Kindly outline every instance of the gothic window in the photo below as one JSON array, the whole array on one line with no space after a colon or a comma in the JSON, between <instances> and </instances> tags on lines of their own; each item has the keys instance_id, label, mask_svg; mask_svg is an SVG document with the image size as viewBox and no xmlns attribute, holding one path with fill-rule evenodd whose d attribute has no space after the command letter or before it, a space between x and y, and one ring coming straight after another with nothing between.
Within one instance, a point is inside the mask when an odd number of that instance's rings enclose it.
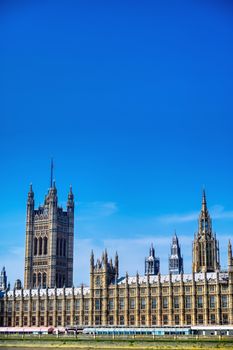
<instances>
[{"instance_id":1,"label":"gothic window","mask_svg":"<svg viewBox=\"0 0 233 350\"><path fill-rule=\"evenodd\" d=\"M100 310L100 299L96 299L95 302L95 310Z\"/></svg>"},{"instance_id":2,"label":"gothic window","mask_svg":"<svg viewBox=\"0 0 233 350\"><path fill-rule=\"evenodd\" d=\"M211 324L215 324L216 323L215 314L211 314L210 317L210 322Z\"/></svg>"},{"instance_id":3,"label":"gothic window","mask_svg":"<svg viewBox=\"0 0 233 350\"><path fill-rule=\"evenodd\" d=\"M119 309L122 310L124 309L124 298L120 298L119 301Z\"/></svg>"},{"instance_id":4,"label":"gothic window","mask_svg":"<svg viewBox=\"0 0 233 350\"><path fill-rule=\"evenodd\" d=\"M191 297L190 296L186 296L185 299L185 307L186 309L190 309L191 307Z\"/></svg>"},{"instance_id":5,"label":"gothic window","mask_svg":"<svg viewBox=\"0 0 233 350\"><path fill-rule=\"evenodd\" d=\"M60 312L62 311L62 301L61 300L57 300L57 311Z\"/></svg>"},{"instance_id":6,"label":"gothic window","mask_svg":"<svg viewBox=\"0 0 233 350\"><path fill-rule=\"evenodd\" d=\"M37 255L37 241L38 241L36 237L34 239L34 255Z\"/></svg>"},{"instance_id":7,"label":"gothic window","mask_svg":"<svg viewBox=\"0 0 233 350\"><path fill-rule=\"evenodd\" d=\"M114 308L114 301L111 297L111 299L109 299L109 310L113 310Z\"/></svg>"},{"instance_id":8,"label":"gothic window","mask_svg":"<svg viewBox=\"0 0 233 350\"><path fill-rule=\"evenodd\" d=\"M146 299L145 298L141 298L141 309L145 309L146 307Z\"/></svg>"},{"instance_id":9,"label":"gothic window","mask_svg":"<svg viewBox=\"0 0 233 350\"><path fill-rule=\"evenodd\" d=\"M198 324L203 324L203 316L204 315L200 314L198 316Z\"/></svg>"},{"instance_id":10,"label":"gothic window","mask_svg":"<svg viewBox=\"0 0 233 350\"><path fill-rule=\"evenodd\" d=\"M70 310L70 300L66 300L66 311L69 312Z\"/></svg>"},{"instance_id":11,"label":"gothic window","mask_svg":"<svg viewBox=\"0 0 233 350\"><path fill-rule=\"evenodd\" d=\"M75 301L75 310L80 310L80 300L78 299L76 300Z\"/></svg>"},{"instance_id":12,"label":"gothic window","mask_svg":"<svg viewBox=\"0 0 233 350\"><path fill-rule=\"evenodd\" d=\"M47 237L44 237L44 255L47 255L47 244L48 240Z\"/></svg>"},{"instance_id":13,"label":"gothic window","mask_svg":"<svg viewBox=\"0 0 233 350\"><path fill-rule=\"evenodd\" d=\"M56 249L56 254L58 257L59 253L59 238L57 238Z\"/></svg>"},{"instance_id":14,"label":"gothic window","mask_svg":"<svg viewBox=\"0 0 233 350\"><path fill-rule=\"evenodd\" d=\"M166 309L168 308L168 298L167 297L163 297L162 302L163 300L163 308Z\"/></svg>"},{"instance_id":15,"label":"gothic window","mask_svg":"<svg viewBox=\"0 0 233 350\"><path fill-rule=\"evenodd\" d=\"M168 323L168 315L163 315L163 325L167 325Z\"/></svg>"},{"instance_id":16,"label":"gothic window","mask_svg":"<svg viewBox=\"0 0 233 350\"><path fill-rule=\"evenodd\" d=\"M59 255L62 256L63 243L63 239L60 239L60 250Z\"/></svg>"},{"instance_id":17,"label":"gothic window","mask_svg":"<svg viewBox=\"0 0 233 350\"><path fill-rule=\"evenodd\" d=\"M46 282L47 278L45 271L43 274L43 288L46 288L46 284L47 280Z\"/></svg>"},{"instance_id":18,"label":"gothic window","mask_svg":"<svg viewBox=\"0 0 233 350\"><path fill-rule=\"evenodd\" d=\"M65 258L66 254L66 241L64 238L63 245L63 255Z\"/></svg>"},{"instance_id":19,"label":"gothic window","mask_svg":"<svg viewBox=\"0 0 233 350\"><path fill-rule=\"evenodd\" d=\"M211 295L210 298L210 308L215 308L215 296Z\"/></svg>"},{"instance_id":20,"label":"gothic window","mask_svg":"<svg viewBox=\"0 0 233 350\"><path fill-rule=\"evenodd\" d=\"M39 255L42 255L42 239L40 236L39 241Z\"/></svg>"},{"instance_id":21,"label":"gothic window","mask_svg":"<svg viewBox=\"0 0 233 350\"><path fill-rule=\"evenodd\" d=\"M228 314L224 313L222 316L222 321L223 325L226 324L228 324Z\"/></svg>"},{"instance_id":22,"label":"gothic window","mask_svg":"<svg viewBox=\"0 0 233 350\"><path fill-rule=\"evenodd\" d=\"M101 284L100 276L97 276L95 280L95 284L98 288Z\"/></svg>"},{"instance_id":23,"label":"gothic window","mask_svg":"<svg viewBox=\"0 0 233 350\"><path fill-rule=\"evenodd\" d=\"M145 325L146 323L146 319L145 315L142 315L141 318L141 325Z\"/></svg>"},{"instance_id":24,"label":"gothic window","mask_svg":"<svg viewBox=\"0 0 233 350\"><path fill-rule=\"evenodd\" d=\"M179 315L175 315L175 325L179 325Z\"/></svg>"},{"instance_id":25,"label":"gothic window","mask_svg":"<svg viewBox=\"0 0 233 350\"><path fill-rule=\"evenodd\" d=\"M156 315L152 315L152 325L156 325Z\"/></svg>"},{"instance_id":26,"label":"gothic window","mask_svg":"<svg viewBox=\"0 0 233 350\"><path fill-rule=\"evenodd\" d=\"M135 309L135 299L134 298L130 298L130 303L129 301L130 309Z\"/></svg>"},{"instance_id":27,"label":"gothic window","mask_svg":"<svg viewBox=\"0 0 233 350\"><path fill-rule=\"evenodd\" d=\"M120 315L120 325L124 325L124 316L122 315Z\"/></svg>"},{"instance_id":28,"label":"gothic window","mask_svg":"<svg viewBox=\"0 0 233 350\"><path fill-rule=\"evenodd\" d=\"M38 273L38 287L41 287L42 280L41 275L41 273Z\"/></svg>"},{"instance_id":29,"label":"gothic window","mask_svg":"<svg viewBox=\"0 0 233 350\"><path fill-rule=\"evenodd\" d=\"M28 310L28 301L24 301L24 311L27 312Z\"/></svg>"},{"instance_id":30,"label":"gothic window","mask_svg":"<svg viewBox=\"0 0 233 350\"><path fill-rule=\"evenodd\" d=\"M87 299L88 300L84 300L84 310L87 311L89 310L89 300Z\"/></svg>"},{"instance_id":31,"label":"gothic window","mask_svg":"<svg viewBox=\"0 0 233 350\"><path fill-rule=\"evenodd\" d=\"M223 295L221 300L222 302L222 308L227 308L228 306L228 302L227 295Z\"/></svg>"},{"instance_id":32,"label":"gothic window","mask_svg":"<svg viewBox=\"0 0 233 350\"><path fill-rule=\"evenodd\" d=\"M191 315L186 315L186 324L189 325L191 324Z\"/></svg>"},{"instance_id":33,"label":"gothic window","mask_svg":"<svg viewBox=\"0 0 233 350\"><path fill-rule=\"evenodd\" d=\"M36 309L36 302L34 299L32 302L32 311L34 311L35 313Z\"/></svg>"},{"instance_id":34,"label":"gothic window","mask_svg":"<svg viewBox=\"0 0 233 350\"><path fill-rule=\"evenodd\" d=\"M34 273L33 276L33 288L36 288L36 273Z\"/></svg>"},{"instance_id":35,"label":"gothic window","mask_svg":"<svg viewBox=\"0 0 233 350\"><path fill-rule=\"evenodd\" d=\"M174 307L175 309L179 309L179 298L180 297L176 296L174 298Z\"/></svg>"},{"instance_id":36,"label":"gothic window","mask_svg":"<svg viewBox=\"0 0 233 350\"><path fill-rule=\"evenodd\" d=\"M202 296L198 296L197 299L197 308L203 308L203 297Z\"/></svg>"},{"instance_id":37,"label":"gothic window","mask_svg":"<svg viewBox=\"0 0 233 350\"><path fill-rule=\"evenodd\" d=\"M100 316L95 316L95 325L100 325Z\"/></svg>"},{"instance_id":38,"label":"gothic window","mask_svg":"<svg viewBox=\"0 0 233 350\"><path fill-rule=\"evenodd\" d=\"M130 325L134 325L135 323L135 319L134 315L130 315Z\"/></svg>"},{"instance_id":39,"label":"gothic window","mask_svg":"<svg viewBox=\"0 0 233 350\"><path fill-rule=\"evenodd\" d=\"M156 309L156 298L154 297L152 297L151 302L152 309Z\"/></svg>"},{"instance_id":40,"label":"gothic window","mask_svg":"<svg viewBox=\"0 0 233 350\"><path fill-rule=\"evenodd\" d=\"M113 316L109 316L109 325L113 325L114 321Z\"/></svg>"}]
</instances>

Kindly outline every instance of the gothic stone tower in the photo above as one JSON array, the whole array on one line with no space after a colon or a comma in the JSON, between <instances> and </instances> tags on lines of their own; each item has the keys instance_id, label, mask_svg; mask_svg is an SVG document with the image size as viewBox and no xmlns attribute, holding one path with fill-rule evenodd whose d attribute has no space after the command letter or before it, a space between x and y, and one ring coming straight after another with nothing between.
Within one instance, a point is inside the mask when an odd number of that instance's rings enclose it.
<instances>
[{"instance_id":1,"label":"gothic stone tower","mask_svg":"<svg viewBox=\"0 0 233 350\"><path fill-rule=\"evenodd\" d=\"M1 271L0 278L0 291L5 291L7 288L7 278L5 266L4 265Z\"/></svg>"},{"instance_id":2,"label":"gothic stone tower","mask_svg":"<svg viewBox=\"0 0 233 350\"><path fill-rule=\"evenodd\" d=\"M146 259L145 257L145 275L158 275L158 274L160 271L160 259L157 257L155 257L155 250L153 246L153 244L152 243L149 251L149 255Z\"/></svg>"},{"instance_id":3,"label":"gothic stone tower","mask_svg":"<svg viewBox=\"0 0 233 350\"><path fill-rule=\"evenodd\" d=\"M107 250L104 251L101 259L97 259L96 263L95 265L93 250L90 258L90 287L91 309L90 307L91 324L102 325L108 325L108 307L109 285L113 284L117 285L117 281L119 273L119 262L118 255L116 252L114 264L111 258L109 261L108 257Z\"/></svg>"},{"instance_id":4,"label":"gothic stone tower","mask_svg":"<svg viewBox=\"0 0 233 350\"><path fill-rule=\"evenodd\" d=\"M216 238L216 234L213 234L212 229L212 224L210 216L208 212L205 191L203 191L202 206L201 212L199 218L199 222L198 233L194 235L193 250L193 272L214 272L220 269L219 254L219 244Z\"/></svg>"},{"instance_id":5,"label":"gothic stone tower","mask_svg":"<svg viewBox=\"0 0 233 350\"><path fill-rule=\"evenodd\" d=\"M73 283L73 249L74 227L74 198L71 187L68 195L67 208L67 212L58 206L57 190L54 182L52 182L48 193L45 197L44 205L34 209L34 193L31 186L28 194L27 205L26 234L25 263L24 288L27 288L64 287L62 286L71 287Z\"/></svg>"},{"instance_id":6,"label":"gothic stone tower","mask_svg":"<svg viewBox=\"0 0 233 350\"><path fill-rule=\"evenodd\" d=\"M178 238L176 234L177 233L175 233L172 240L171 249L171 254L169 258L169 272L172 274L178 274L183 273L183 259L181 255L181 251Z\"/></svg>"}]
</instances>

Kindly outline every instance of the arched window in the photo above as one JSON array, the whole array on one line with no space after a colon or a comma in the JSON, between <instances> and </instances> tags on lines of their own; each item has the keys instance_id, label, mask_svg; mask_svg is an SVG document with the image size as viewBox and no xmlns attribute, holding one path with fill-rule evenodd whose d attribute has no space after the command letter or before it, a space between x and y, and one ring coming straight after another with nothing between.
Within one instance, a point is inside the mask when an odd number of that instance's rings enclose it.
<instances>
[{"instance_id":1,"label":"arched window","mask_svg":"<svg viewBox=\"0 0 233 350\"><path fill-rule=\"evenodd\" d=\"M59 255L62 256L63 244L63 239L60 239L60 250Z\"/></svg>"},{"instance_id":2,"label":"arched window","mask_svg":"<svg viewBox=\"0 0 233 350\"><path fill-rule=\"evenodd\" d=\"M39 255L42 255L42 239L40 236L39 241Z\"/></svg>"},{"instance_id":3,"label":"arched window","mask_svg":"<svg viewBox=\"0 0 233 350\"><path fill-rule=\"evenodd\" d=\"M62 278L60 273L59 276L59 281L58 285L59 283L59 288L63 287L62 286Z\"/></svg>"},{"instance_id":4,"label":"arched window","mask_svg":"<svg viewBox=\"0 0 233 350\"><path fill-rule=\"evenodd\" d=\"M63 245L63 256L66 256L66 241L64 238Z\"/></svg>"},{"instance_id":5,"label":"arched window","mask_svg":"<svg viewBox=\"0 0 233 350\"><path fill-rule=\"evenodd\" d=\"M34 255L37 255L37 241L38 241L36 237L34 239Z\"/></svg>"},{"instance_id":6,"label":"arched window","mask_svg":"<svg viewBox=\"0 0 233 350\"><path fill-rule=\"evenodd\" d=\"M44 255L47 255L47 244L48 240L47 237L44 237Z\"/></svg>"},{"instance_id":7,"label":"arched window","mask_svg":"<svg viewBox=\"0 0 233 350\"><path fill-rule=\"evenodd\" d=\"M59 253L59 238L57 238L56 250L56 254L58 257Z\"/></svg>"},{"instance_id":8,"label":"arched window","mask_svg":"<svg viewBox=\"0 0 233 350\"><path fill-rule=\"evenodd\" d=\"M41 287L42 283L42 278L41 273L38 273L38 287Z\"/></svg>"},{"instance_id":9,"label":"arched window","mask_svg":"<svg viewBox=\"0 0 233 350\"><path fill-rule=\"evenodd\" d=\"M46 283L47 277L45 271L43 274L43 288L46 288Z\"/></svg>"},{"instance_id":10,"label":"arched window","mask_svg":"<svg viewBox=\"0 0 233 350\"><path fill-rule=\"evenodd\" d=\"M36 288L36 273L34 273L33 276L33 288Z\"/></svg>"}]
</instances>

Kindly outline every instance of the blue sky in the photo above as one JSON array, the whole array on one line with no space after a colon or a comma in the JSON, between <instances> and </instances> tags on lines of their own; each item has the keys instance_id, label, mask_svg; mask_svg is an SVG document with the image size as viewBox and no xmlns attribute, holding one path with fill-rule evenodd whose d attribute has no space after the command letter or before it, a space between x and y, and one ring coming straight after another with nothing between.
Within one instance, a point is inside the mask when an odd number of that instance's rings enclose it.
<instances>
[{"instance_id":1,"label":"blue sky","mask_svg":"<svg viewBox=\"0 0 233 350\"><path fill-rule=\"evenodd\" d=\"M220 241L222 266L226 266L226 239L233 236L232 136L233 94L233 7L229 1L86 1L21 1L0 1L0 133L1 167L0 178L1 200L0 204L1 264L5 264L11 283L18 277L23 278L25 227L25 206L29 183L33 183L37 205L42 202L49 185L49 159L54 156L56 180L60 203L64 205L70 184L72 183L76 201L75 244L75 284L89 281L89 255L91 248L98 256L106 246L112 255L116 248L120 252L120 274L142 272L151 240L155 243L156 254L161 257L161 271L166 274L170 240L175 228L181 242L186 272L191 272L191 242L197 227L197 219L200 208L202 187L206 187L208 203L213 219L213 226Z\"/></svg>"}]
</instances>

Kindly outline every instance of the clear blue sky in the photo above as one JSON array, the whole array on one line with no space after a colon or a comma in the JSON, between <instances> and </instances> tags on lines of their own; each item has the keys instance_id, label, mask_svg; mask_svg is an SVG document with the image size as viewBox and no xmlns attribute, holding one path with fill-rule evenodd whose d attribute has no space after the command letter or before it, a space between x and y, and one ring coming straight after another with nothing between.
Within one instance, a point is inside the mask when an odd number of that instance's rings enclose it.
<instances>
[{"instance_id":1,"label":"clear blue sky","mask_svg":"<svg viewBox=\"0 0 233 350\"><path fill-rule=\"evenodd\" d=\"M156 252L161 258L162 272L167 272L167 260L170 240L175 228L181 241L186 273L191 271L191 241L197 226L197 214L200 209L202 185L205 185L209 207L213 217L213 225L220 240L222 266L226 265L226 239L233 236L233 136L233 6L230 1L88 1L72 1L0 1L0 146L1 154L0 189L0 230L1 238L0 257L1 265L5 264L11 283L17 277L23 278L23 268L25 229L25 206L29 183L33 183L37 205L42 202L49 185L49 162L52 155L55 162L55 175L60 203L64 205L70 183L72 183L76 201L75 283L88 282L90 248L94 248L97 256L106 246L112 254L115 249L119 250L121 274L143 272L143 263L151 241L155 244Z\"/></svg>"}]
</instances>

